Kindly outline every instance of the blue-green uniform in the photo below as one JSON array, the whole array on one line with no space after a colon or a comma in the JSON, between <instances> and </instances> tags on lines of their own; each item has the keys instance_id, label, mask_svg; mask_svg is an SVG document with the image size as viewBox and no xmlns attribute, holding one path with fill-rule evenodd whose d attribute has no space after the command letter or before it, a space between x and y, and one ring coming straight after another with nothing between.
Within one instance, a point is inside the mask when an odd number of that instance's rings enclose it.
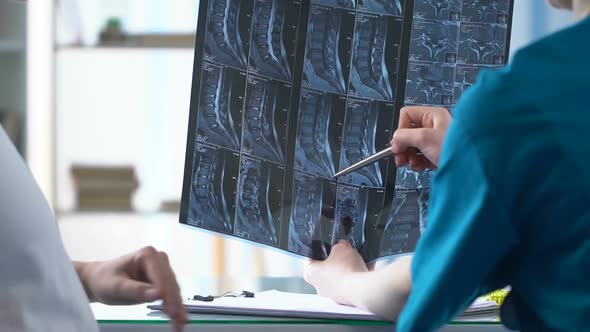
<instances>
[{"instance_id":1,"label":"blue-green uniform","mask_svg":"<svg viewBox=\"0 0 590 332\"><path fill-rule=\"evenodd\" d=\"M399 319L398 332L430 331L453 319L476 297L497 288L510 285L512 301L522 331L590 331L590 19L586 19L572 27L552 35L517 53L511 65L500 71L483 73L476 84L464 96L454 111L454 119L445 141L438 171L433 180L429 214L429 226L419 244L413 262L413 289L407 304Z\"/></svg>"}]
</instances>

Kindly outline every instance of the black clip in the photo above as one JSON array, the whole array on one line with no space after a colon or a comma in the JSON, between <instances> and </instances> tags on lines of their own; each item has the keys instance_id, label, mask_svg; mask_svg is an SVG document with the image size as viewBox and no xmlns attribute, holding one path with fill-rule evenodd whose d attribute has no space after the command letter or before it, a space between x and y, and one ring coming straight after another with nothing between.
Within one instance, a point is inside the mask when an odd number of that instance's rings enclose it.
<instances>
[{"instance_id":1,"label":"black clip","mask_svg":"<svg viewBox=\"0 0 590 332\"><path fill-rule=\"evenodd\" d=\"M242 291L241 293L237 294L234 292L230 291L218 296L207 295L209 296L195 295L193 296L192 300L197 301L207 302L211 302L215 300L213 299L224 297L236 297L254 298L256 293L247 291Z\"/></svg>"},{"instance_id":2,"label":"black clip","mask_svg":"<svg viewBox=\"0 0 590 332\"><path fill-rule=\"evenodd\" d=\"M216 298L210 295L208 296L194 295L193 300L198 301L207 302L211 302Z\"/></svg>"}]
</instances>

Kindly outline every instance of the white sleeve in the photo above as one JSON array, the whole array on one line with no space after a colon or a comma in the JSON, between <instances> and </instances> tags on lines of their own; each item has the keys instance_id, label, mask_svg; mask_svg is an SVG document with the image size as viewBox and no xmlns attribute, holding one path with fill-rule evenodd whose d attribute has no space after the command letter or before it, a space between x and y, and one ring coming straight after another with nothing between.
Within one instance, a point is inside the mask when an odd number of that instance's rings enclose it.
<instances>
[{"instance_id":1,"label":"white sleeve","mask_svg":"<svg viewBox=\"0 0 590 332\"><path fill-rule=\"evenodd\" d=\"M87 298L79 279L63 247L57 225L51 210L28 168L19 155L2 128L0 127L0 288L0 331L98 331L97 325L90 310Z\"/></svg>"}]
</instances>

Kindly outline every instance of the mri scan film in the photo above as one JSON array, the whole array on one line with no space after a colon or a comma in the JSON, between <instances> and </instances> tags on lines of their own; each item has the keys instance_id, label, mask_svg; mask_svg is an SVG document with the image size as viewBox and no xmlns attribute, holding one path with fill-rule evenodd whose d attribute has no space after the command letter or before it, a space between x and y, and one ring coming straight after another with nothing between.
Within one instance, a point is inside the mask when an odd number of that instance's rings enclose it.
<instances>
[{"instance_id":1,"label":"mri scan film","mask_svg":"<svg viewBox=\"0 0 590 332\"><path fill-rule=\"evenodd\" d=\"M188 218L189 224L224 233L231 233L233 229L235 209L236 179L238 173L239 155L226 149L211 146L197 142L193 171L193 179L190 189L190 204Z\"/></svg>"},{"instance_id":2,"label":"mri scan film","mask_svg":"<svg viewBox=\"0 0 590 332\"><path fill-rule=\"evenodd\" d=\"M336 8L317 6L312 6L310 15L304 65L304 77L303 86L329 92L343 94L347 92L349 65L354 22L354 12Z\"/></svg>"},{"instance_id":3,"label":"mri scan film","mask_svg":"<svg viewBox=\"0 0 590 332\"><path fill-rule=\"evenodd\" d=\"M337 186L335 182L327 180L323 180L313 175L308 175L295 171L293 191L293 206L291 212L291 218L289 226L288 250L308 257L312 257L318 259L324 259L329 253L330 247L330 234L323 233L325 223L331 228L334 220L334 202L336 195L336 190Z\"/></svg>"},{"instance_id":4,"label":"mri scan film","mask_svg":"<svg viewBox=\"0 0 590 332\"><path fill-rule=\"evenodd\" d=\"M383 100L394 100L393 90L396 82L396 61L392 61L398 57L399 42L402 23L401 19L371 14L358 14L357 18L354 42L352 66L350 82L350 95Z\"/></svg>"},{"instance_id":5,"label":"mri scan film","mask_svg":"<svg viewBox=\"0 0 590 332\"><path fill-rule=\"evenodd\" d=\"M337 95L310 90L306 90L302 92L300 106L297 133L295 160L295 167L300 170L313 174L327 178L332 178L338 166L338 158L341 142L340 137L344 115L342 111L345 107L345 98Z\"/></svg>"},{"instance_id":6,"label":"mri scan film","mask_svg":"<svg viewBox=\"0 0 590 332\"><path fill-rule=\"evenodd\" d=\"M412 34L412 40L410 48L410 60L415 61L429 61L455 63L457 58L457 48L459 32L459 22L440 22L415 20L413 25Z\"/></svg>"},{"instance_id":7,"label":"mri scan film","mask_svg":"<svg viewBox=\"0 0 590 332\"><path fill-rule=\"evenodd\" d=\"M459 21L461 14L461 0L415 0L415 10L414 17L424 19L451 21Z\"/></svg>"},{"instance_id":8,"label":"mri scan film","mask_svg":"<svg viewBox=\"0 0 590 332\"><path fill-rule=\"evenodd\" d=\"M462 20L466 22L474 22L493 23L504 24L508 23L510 4L510 0L463 0L463 11Z\"/></svg>"},{"instance_id":9,"label":"mri scan film","mask_svg":"<svg viewBox=\"0 0 590 332\"><path fill-rule=\"evenodd\" d=\"M247 56L250 42L249 38L251 21L251 12L253 5L251 0L208 0L210 16L208 16L207 29L205 36L205 59L242 69L246 68L248 61Z\"/></svg>"},{"instance_id":10,"label":"mri scan film","mask_svg":"<svg viewBox=\"0 0 590 332\"><path fill-rule=\"evenodd\" d=\"M237 213L235 234L241 237L258 242L278 246L278 233L281 221L280 217L282 206L282 193L281 189L284 177L284 168L272 163L266 162L256 158L242 157L239 179L239 183Z\"/></svg>"},{"instance_id":11,"label":"mri scan film","mask_svg":"<svg viewBox=\"0 0 590 332\"><path fill-rule=\"evenodd\" d=\"M284 152L291 90L291 86L281 82L254 76L249 76L246 97L243 137L243 151L249 154L279 163L284 164Z\"/></svg>"},{"instance_id":12,"label":"mri scan film","mask_svg":"<svg viewBox=\"0 0 590 332\"><path fill-rule=\"evenodd\" d=\"M406 103L415 104L442 105L451 105L453 100L454 74L454 66L450 65L434 63L423 63L413 62L409 64L406 88Z\"/></svg>"},{"instance_id":13,"label":"mri scan film","mask_svg":"<svg viewBox=\"0 0 590 332\"><path fill-rule=\"evenodd\" d=\"M506 60L505 55L506 31L506 26L494 24L493 25L476 23L462 23L461 28L459 46L458 63L480 64L493 65L504 65Z\"/></svg>"},{"instance_id":14,"label":"mri scan film","mask_svg":"<svg viewBox=\"0 0 590 332\"><path fill-rule=\"evenodd\" d=\"M477 78L480 72L483 67L477 66L458 65L456 69L455 88L454 96L456 104L460 98L471 86L475 84Z\"/></svg>"},{"instance_id":15,"label":"mri scan film","mask_svg":"<svg viewBox=\"0 0 590 332\"><path fill-rule=\"evenodd\" d=\"M391 126L393 119L393 104L386 103L357 98L350 98L347 105L342 142L342 147L340 157L340 170L348 167L355 163L372 155L377 152L377 148L384 147L388 145L391 134ZM339 178L341 182L374 187L384 187L388 160L385 159Z\"/></svg>"},{"instance_id":16,"label":"mri scan film","mask_svg":"<svg viewBox=\"0 0 590 332\"><path fill-rule=\"evenodd\" d=\"M202 70L203 76L203 83L201 92L199 116L198 136L198 140L208 143L222 146L236 150L239 150L240 143L241 127L241 110L243 102L243 97L245 85L245 74L229 67L209 63L205 63Z\"/></svg>"},{"instance_id":17,"label":"mri scan film","mask_svg":"<svg viewBox=\"0 0 590 332\"><path fill-rule=\"evenodd\" d=\"M416 247L417 242L421 235L422 230L426 227L427 219L426 221L430 188L422 188L420 189L401 189L396 191L394 200L391 211L387 217L383 230L379 253L380 256L385 256L397 254L404 254L414 252Z\"/></svg>"},{"instance_id":18,"label":"mri scan film","mask_svg":"<svg viewBox=\"0 0 590 332\"><path fill-rule=\"evenodd\" d=\"M371 257L376 257L379 246L377 244L381 239L377 237L376 228L383 210L385 195L385 190L345 184L338 184L336 209L332 239L332 245L343 239L349 241L361 254L365 259L370 260Z\"/></svg>"},{"instance_id":19,"label":"mri scan film","mask_svg":"<svg viewBox=\"0 0 590 332\"><path fill-rule=\"evenodd\" d=\"M403 0L359 0L359 10L364 11L381 14L396 16L403 16Z\"/></svg>"},{"instance_id":20,"label":"mri scan film","mask_svg":"<svg viewBox=\"0 0 590 332\"><path fill-rule=\"evenodd\" d=\"M348 9L352 9L356 8L356 0L312 0L311 3L314 4L318 4L333 7L338 7Z\"/></svg>"},{"instance_id":21,"label":"mri scan film","mask_svg":"<svg viewBox=\"0 0 590 332\"><path fill-rule=\"evenodd\" d=\"M385 257L411 254L428 224L428 208L433 170L416 172L407 167L396 167L394 158L390 156L345 175L334 177L336 173L388 147L398 125L401 108L407 105L438 106L452 112L458 101L478 80L482 71L499 70L508 60L513 0L206 0L199 2L199 17L196 37L190 115L180 217L181 223L279 249L294 255L315 259L325 259L334 245L343 239L348 240L368 263Z\"/></svg>"},{"instance_id":22,"label":"mri scan film","mask_svg":"<svg viewBox=\"0 0 590 332\"><path fill-rule=\"evenodd\" d=\"M294 59L294 51L296 39L296 26L299 16L299 9L300 5L298 1L284 0L256 0L253 28L253 43L251 47L250 67L252 72L279 80L291 82Z\"/></svg>"}]
</instances>

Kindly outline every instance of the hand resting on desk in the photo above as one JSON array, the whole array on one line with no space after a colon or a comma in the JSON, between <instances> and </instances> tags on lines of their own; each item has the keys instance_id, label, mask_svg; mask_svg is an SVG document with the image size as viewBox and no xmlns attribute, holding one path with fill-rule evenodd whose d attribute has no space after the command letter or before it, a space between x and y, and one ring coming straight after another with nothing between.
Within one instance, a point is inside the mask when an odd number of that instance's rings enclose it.
<instances>
[{"instance_id":1,"label":"hand resting on desk","mask_svg":"<svg viewBox=\"0 0 590 332\"><path fill-rule=\"evenodd\" d=\"M167 255L163 252L158 251L152 247L146 247L135 252L111 260L95 262L73 262L90 301L113 305L128 305L154 301L162 299L164 303L164 310L171 318L175 331L181 331L187 319L186 311L183 306L179 287L174 274L170 266Z\"/></svg>"}]
</instances>

